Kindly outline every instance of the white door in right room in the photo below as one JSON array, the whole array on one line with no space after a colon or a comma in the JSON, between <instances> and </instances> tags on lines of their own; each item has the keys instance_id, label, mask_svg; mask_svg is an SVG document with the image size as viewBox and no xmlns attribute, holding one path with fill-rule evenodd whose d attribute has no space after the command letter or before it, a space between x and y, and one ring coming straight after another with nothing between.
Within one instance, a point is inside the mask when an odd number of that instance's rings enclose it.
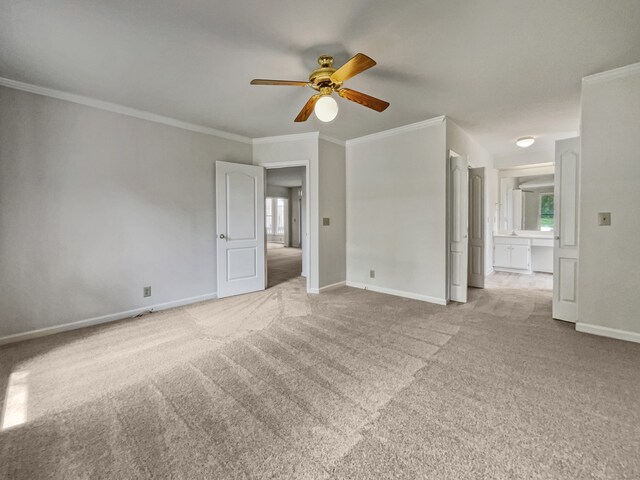
<instances>
[{"instance_id":1,"label":"white door in right room","mask_svg":"<svg viewBox=\"0 0 640 480\"><path fill-rule=\"evenodd\" d=\"M580 139L577 137L556 142L555 168L554 205L554 257L553 280L553 297L552 310L553 318L576 323L577 319L577 309L578 293L577 288L578 274L579 210Z\"/></svg>"}]
</instances>

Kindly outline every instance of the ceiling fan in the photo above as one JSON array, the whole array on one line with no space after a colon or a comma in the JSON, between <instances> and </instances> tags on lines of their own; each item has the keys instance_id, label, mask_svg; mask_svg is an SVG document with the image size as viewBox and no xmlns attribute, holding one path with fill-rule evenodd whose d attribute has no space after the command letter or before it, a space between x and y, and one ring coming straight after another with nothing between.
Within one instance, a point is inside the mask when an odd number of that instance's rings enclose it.
<instances>
[{"instance_id":1,"label":"ceiling fan","mask_svg":"<svg viewBox=\"0 0 640 480\"><path fill-rule=\"evenodd\" d=\"M251 85L273 85L310 87L319 92L309 99L295 119L295 122L305 122L314 110L321 121L328 122L334 119L338 112L338 105L332 97L334 91L341 97L382 113L389 106L388 102L376 98L354 90L343 88L343 83L350 78L376 65L376 61L359 52L338 69L333 67L333 56L323 55L318 58L319 67L310 74L308 81L294 81L255 79L251 81Z\"/></svg>"}]
</instances>

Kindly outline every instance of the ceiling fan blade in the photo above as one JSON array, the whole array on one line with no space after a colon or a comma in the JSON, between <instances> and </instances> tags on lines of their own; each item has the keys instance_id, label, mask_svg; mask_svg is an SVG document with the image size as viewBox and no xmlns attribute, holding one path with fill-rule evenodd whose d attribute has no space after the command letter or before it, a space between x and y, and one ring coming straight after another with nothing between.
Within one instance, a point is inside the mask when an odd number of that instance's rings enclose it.
<instances>
[{"instance_id":1,"label":"ceiling fan blade","mask_svg":"<svg viewBox=\"0 0 640 480\"><path fill-rule=\"evenodd\" d=\"M321 96L320 94L316 94L311 97L304 106L296 118L294 122L303 122L307 120L313 111L317 101Z\"/></svg>"},{"instance_id":2,"label":"ceiling fan blade","mask_svg":"<svg viewBox=\"0 0 640 480\"><path fill-rule=\"evenodd\" d=\"M250 82L251 85L269 85L292 86L299 86L304 87L309 85L309 82L298 81L278 80L255 79Z\"/></svg>"},{"instance_id":3,"label":"ceiling fan blade","mask_svg":"<svg viewBox=\"0 0 640 480\"><path fill-rule=\"evenodd\" d=\"M384 111L390 104L387 102L360 92L345 88L343 88L337 91L341 97L377 111L380 112Z\"/></svg>"},{"instance_id":4,"label":"ceiling fan blade","mask_svg":"<svg viewBox=\"0 0 640 480\"><path fill-rule=\"evenodd\" d=\"M369 57L361 53L358 53L349 60L331 75L331 80L336 83L340 83L376 65L375 61Z\"/></svg>"}]
</instances>

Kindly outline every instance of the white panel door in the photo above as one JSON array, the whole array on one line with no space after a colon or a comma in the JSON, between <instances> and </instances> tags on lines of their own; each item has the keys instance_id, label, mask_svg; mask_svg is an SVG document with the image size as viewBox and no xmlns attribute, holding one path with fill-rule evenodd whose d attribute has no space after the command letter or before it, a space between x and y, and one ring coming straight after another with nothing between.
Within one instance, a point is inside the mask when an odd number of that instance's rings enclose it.
<instances>
[{"instance_id":1,"label":"white panel door","mask_svg":"<svg viewBox=\"0 0 640 480\"><path fill-rule=\"evenodd\" d=\"M265 232L264 167L222 162L216 162L216 213L217 235L217 294L219 298L265 289L266 282L265 267Z\"/></svg>"},{"instance_id":2,"label":"white panel door","mask_svg":"<svg viewBox=\"0 0 640 480\"><path fill-rule=\"evenodd\" d=\"M450 270L449 274L450 286L450 301L467 302L467 278L468 272L467 268L468 256L468 183L469 175L467 157L450 157L450 197L451 217L450 226L450 256L449 260Z\"/></svg>"},{"instance_id":3,"label":"white panel door","mask_svg":"<svg viewBox=\"0 0 640 480\"><path fill-rule=\"evenodd\" d=\"M468 282L469 286L480 288L484 288L485 268L485 215L484 210L485 188L485 167L480 168L469 169L469 261Z\"/></svg>"},{"instance_id":4,"label":"white panel door","mask_svg":"<svg viewBox=\"0 0 640 480\"><path fill-rule=\"evenodd\" d=\"M580 157L580 139L577 137L556 142L555 165L554 212L554 267L553 276L554 290L552 310L553 318L573 322L577 322L577 307L578 295L577 288L579 216L579 179Z\"/></svg>"}]
</instances>

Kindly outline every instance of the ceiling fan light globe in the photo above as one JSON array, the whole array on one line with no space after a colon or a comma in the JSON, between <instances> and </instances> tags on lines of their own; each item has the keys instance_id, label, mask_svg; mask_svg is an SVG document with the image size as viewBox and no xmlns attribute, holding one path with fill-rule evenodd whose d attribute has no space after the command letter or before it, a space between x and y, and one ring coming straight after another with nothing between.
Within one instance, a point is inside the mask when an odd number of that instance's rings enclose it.
<instances>
[{"instance_id":1,"label":"ceiling fan light globe","mask_svg":"<svg viewBox=\"0 0 640 480\"><path fill-rule=\"evenodd\" d=\"M336 101L330 96L323 96L315 103L314 111L318 119L323 122L329 122L335 119L338 113L338 105Z\"/></svg>"}]
</instances>

